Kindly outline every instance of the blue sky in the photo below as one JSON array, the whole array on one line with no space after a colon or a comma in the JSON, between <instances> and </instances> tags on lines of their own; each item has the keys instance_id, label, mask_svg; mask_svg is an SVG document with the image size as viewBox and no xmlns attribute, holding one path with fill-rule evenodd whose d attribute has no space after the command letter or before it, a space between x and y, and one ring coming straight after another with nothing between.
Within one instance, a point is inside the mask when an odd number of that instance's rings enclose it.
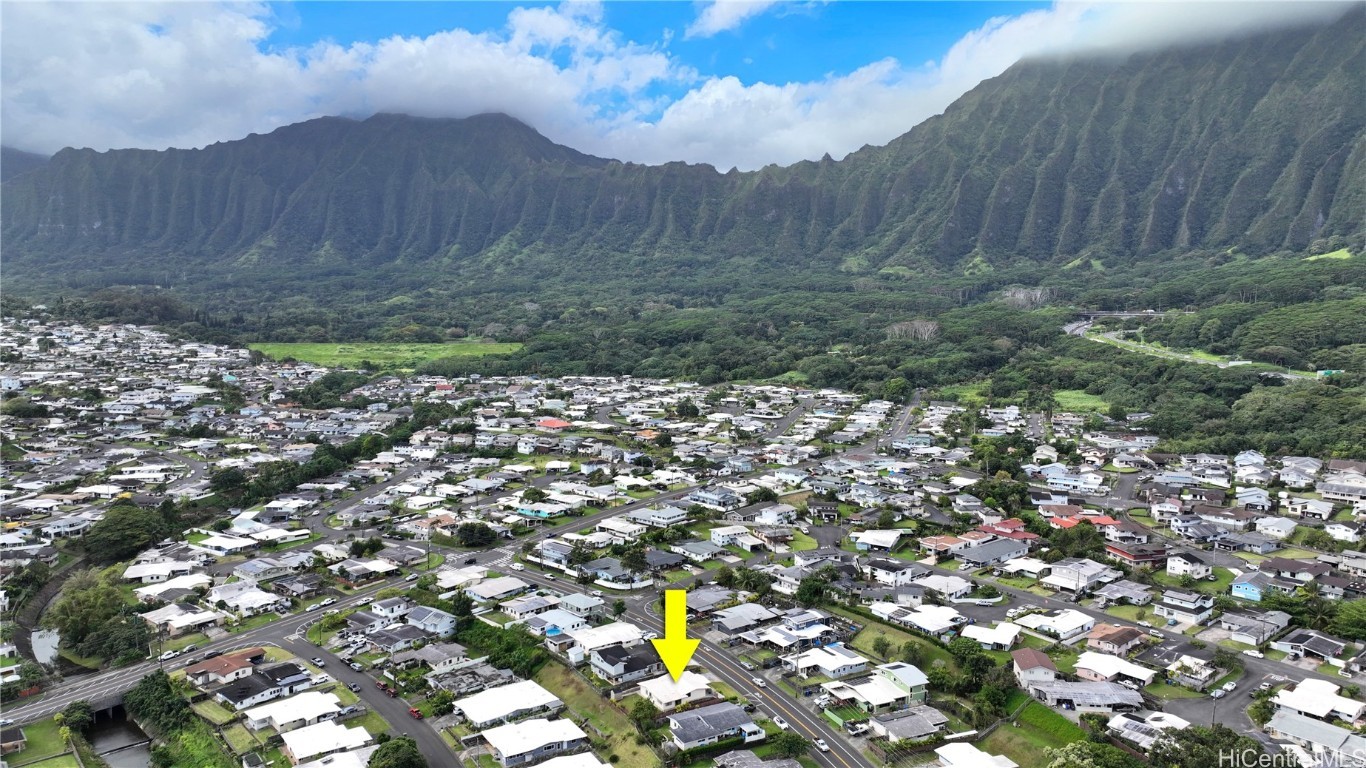
<instances>
[{"instance_id":1,"label":"blue sky","mask_svg":"<svg viewBox=\"0 0 1366 768\"><path fill-rule=\"evenodd\" d=\"M363 118L380 111L457 118L494 110L519 118L553 140L601 156L646 163L682 161L745 169L848 154L866 144L884 144L947 108L964 93L1024 58L1109 55L1240 34L1294 22L1329 20L1349 7L1342 2L1118 2L1111 0L1057 0L1053 2L780 2L776 0L700 0L696 2L608 2L569 0L560 3L334 2L119 2L0 2L0 142L30 151L53 152L63 147L200 147L331 114Z\"/></svg>"}]
</instances>

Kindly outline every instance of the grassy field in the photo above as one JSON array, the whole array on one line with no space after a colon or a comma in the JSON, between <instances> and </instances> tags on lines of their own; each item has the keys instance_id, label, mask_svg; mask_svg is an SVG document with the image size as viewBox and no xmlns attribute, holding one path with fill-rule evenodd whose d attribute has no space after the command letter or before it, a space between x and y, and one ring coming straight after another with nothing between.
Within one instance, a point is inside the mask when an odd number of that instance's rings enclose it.
<instances>
[{"instance_id":1,"label":"grassy field","mask_svg":"<svg viewBox=\"0 0 1366 768\"><path fill-rule=\"evenodd\" d=\"M947 386L939 388L936 399L947 399L956 400L965 405L972 403L984 403L986 399L986 390L989 382L980 382Z\"/></svg>"},{"instance_id":2,"label":"grassy field","mask_svg":"<svg viewBox=\"0 0 1366 768\"><path fill-rule=\"evenodd\" d=\"M1161 683L1154 683L1146 687L1145 690L1148 694L1160 699L1167 700L1189 698L1202 698L1204 694L1182 687L1163 682Z\"/></svg>"},{"instance_id":3,"label":"grassy field","mask_svg":"<svg viewBox=\"0 0 1366 768\"><path fill-rule=\"evenodd\" d=\"M1345 248L1332 252L1310 256L1303 259L1306 261L1329 260L1336 260L1352 258L1352 253Z\"/></svg>"},{"instance_id":4,"label":"grassy field","mask_svg":"<svg viewBox=\"0 0 1366 768\"><path fill-rule=\"evenodd\" d=\"M1212 570L1217 579L1213 582L1202 579L1197 581L1193 589L1198 592L1215 595L1227 594L1234 576L1230 570L1220 567L1216 567ZM1181 588L1181 581L1179 577L1172 576L1163 571L1155 571L1153 575L1153 580L1160 585L1173 588Z\"/></svg>"},{"instance_id":5,"label":"grassy field","mask_svg":"<svg viewBox=\"0 0 1366 768\"><path fill-rule=\"evenodd\" d=\"M838 609L830 609L836 613L840 613L853 620L865 625L849 644L852 648L865 654L876 658L877 654L873 650L873 643L879 636L884 637L891 643L890 654L894 657L899 657L902 646L907 642L913 642L920 646L921 656L916 666L927 667L936 659L943 659L951 668L957 665L946 649L932 643L924 638L889 626L874 622L861 616L850 613L843 613Z\"/></svg>"},{"instance_id":6,"label":"grassy field","mask_svg":"<svg viewBox=\"0 0 1366 768\"><path fill-rule=\"evenodd\" d=\"M1084 734L1080 728L1059 714L1038 703L1032 703L1024 709L1016 720L1018 727L1012 723L1004 723L978 745L988 753L1005 755L1021 766L1043 766L1050 762L1047 750L1062 747L1069 743L1084 739Z\"/></svg>"},{"instance_id":7,"label":"grassy field","mask_svg":"<svg viewBox=\"0 0 1366 768\"><path fill-rule=\"evenodd\" d=\"M625 768L653 768L660 764L658 757L647 747L637 743L635 738L636 730L624 713L611 706L605 705L603 698L578 676L559 663L549 663L534 677L537 682L560 698L576 716L585 718L596 728L606 735L613 764Z\"/></svg>"},{"instance_id":8,"label":"grassy field","mask_svg":"<svg viewBox=\"0 0 1366 768\"><path fill-rule=\"evenodd\" d=\"M26 748L7 757L11 764L25 763L64 753L68 747L60 740L59 727L54 720L49 719L22 726L27 742Z\"/></svg>"},{"instance_id":9,"label":"grassy field","mask_svg":"<svg viewBox=\"0 0 1366 768\"><path fill-rule=\"evenodd\" d=\"M1062 410L1075 412L1080 411L1107 411L1110 405L1098 396L1089 394L1082 390L1059 390L1054 393L1055 398Z\"/></svg>"},{"instance_id":10,"label":"grassy field","mask_svg":"<svg viewBox=\"0 0 1366 768\"><path fill-rule=\"evenodd\" d=\"M446 343L385 343L359 342L339 344L333 343L256 343L248 345L251 349L260 351L273 361L289 358L318 365L356 367L363 361L368 361L381 368L411 369L431 359L462 356L473 357L509 354L518 350L523 345L516 343L467 342Z\"/></svg>"}]
</instances>

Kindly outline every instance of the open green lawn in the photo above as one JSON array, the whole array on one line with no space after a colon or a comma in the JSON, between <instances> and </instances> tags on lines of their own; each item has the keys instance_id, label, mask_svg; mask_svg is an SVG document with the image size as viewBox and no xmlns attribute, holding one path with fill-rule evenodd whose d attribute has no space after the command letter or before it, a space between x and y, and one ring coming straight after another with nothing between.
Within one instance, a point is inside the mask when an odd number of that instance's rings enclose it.
<instances>
[{"instance_id":1,"label":"open green lawn","mask_svg":"<svg viewBox=\"0 0 1366 768\"><path fill-rule=\"evenodd\" d=\"M956 400L965 404L969 402L984 402L988 382L982 381L977 383L953 385L939 388L936 399Z\"/></svg>"},{"instance_id":2,"label":"open green lawn","mask_svg":"<svg viewBox=\"0 0 1366 768\"><path fill-rule=\"evenodd\" d=\"M1306 261L1329 260L1339 260L1352 258L1353 254L1346 248L1342 248L1332 252L1310 256L1303 259Z\"/></svg>"},{"instance_id":3,"label":"open green lawn","mask_svg":"<svg viewBox=\"0 0 1366 768\"><path fill-rule=\"evenodd\" d=\"M1151 616L1151 610L1143 607L1130 605L1120 605L1118 606L1111 606L1104 609L1105 613L1132 622L1136 622L1140 620L1140 611L1144 618Z\"/></svg>"},{"instance_id":4,"label":"open green lawn","mask_svg":"<svg viewBox=\"0 0 1366 768\"><path fill-rule=\"evenodd\" d=\"M817 549L817 542L811 536L798 532L794 531L794 537L790 546L793 551L802 551Z\"/></svg>"},{"instance_id":5,"label":"open green lawn","mask_svg":"<svg viewBox=\"0 0 1366 768\"><path fill-rule=\"evenodd\" d=\"M1272 552L1273 556L1291 559L1314 559L1318 557L1317 553L1302 549L1294 548L1286 548Z\"/></svg>"},{"instance_id":6,"label":"open green lawn","mask_svg":"<svg viewBox=\"0 0 1366 768\"><path fill-rule=\"evenodd\" d=\"M1165 700L1188 698L1201 698L1204 694L1185 688L1179 686L1175 686L1164 682L1160 682L1149 685L1144 689L1147 693L1157 698Z\"/></svg>"},{"instance_id":7,"label":"open green lawn","mask_svg":"<svg viewBox=\"0 0 1366 768\"><path fill-rule=\"evenodd\" d=\"M1227 594L1234 576L1230 570L1220 567L1216 567L1212 570L1217 580L1211 581L1202 579L1197 581L1193 588L1195 591L1212 595ZM1164 571L1154 571L1153 576L1154 581L1161 585L1169 587L1181 588L1180 578L1168 574Z\"/></svg>"},{"instance_id":8,"label":"open green lawn","mask_svg":"<svg viewBox=\"0 0 1366 768\"><path fill-rule=\"evenodd\" d=\"M15 753L11 753L7 758L10 764L24 763L67 752L67 746L60 740L59 727L51 718L23 726L23 731L27 740L27 745L25 749Z\"/></svg>"},{"instance_id":9,"label":"open green lawn","mask_svg":"<svg viewBox=\"0 0 1366 768\"><path fill-rule=\"evenodd\" d=\"M248 345L251 349L260 351L273 360L293 359L321 365L357 367L362 361L368 361L381 368L414 368L429 360L448 357L475 357L510 354L523 346L517 343L491 343L466 341L446 343L376 343L372 342L334 343L256 343Z\"/></svg>"},{"instance_id":10,"label":"open green lawn","mask_svg":"<svg viewBox=\"0 0 1366 768\"><path fill-rule=\"evenodd\" d=\"M1022 766L1043 766L1050 762L1047 751L1051 748L1060 748L1071 742L1082 740L1084 735L1080 728L1060 714L1038 703L1030 703L1014 722L1004 723L978 745L983 751L1007 756Z\"/></svg>"},{"instance_id":11,"label":"open green lawn","mask_svg":"<svg viewBox=\"0 0 1366 768\"><path fill-rule=\"evenodd\" d=\"M1059 390L1054 392L1054 396L1061 410L1074 412L1081 411L1107 411L1110 405L1098 396L1089 394L1083 390Z\"/></svg>"},{"instance_id":12,"label":"open green lawn","mask_svg":"<svg viewBox=\"0 0 1366 768\"><path fill-rule=\"evenodd\" d=\"M559 663L549 663L534 677L537 682L562 700L575 716L585 718L596 728L608 736L610 753L619 757L613 764L627 768L653 768L660 765L658 757L647 747L637 743L635 738L636 730L624 713L605 703L604 699L581 678Z\"/></svg>"},{"instance_id":13,"label":"open green lawn","mask_svg":"<svg viewBox=\"0 0 1366 768\"><path fill-rule=\"evenodd\" d=\"M956 667L955 661L947 650L923 638L890 626L878 623L852 613L844 613L846 617L865 625L849 644L852 648L872 657L877 657L872 645L878 637L885 637L891 644L890 654L894 657L899 656L900 650L905 643L912 642L920 646L920 657L916 666L927 667L936 659L942 659L951 667ZM830 609L836 613L840 613L840 609Z\"/></svg>"},{"instance_id":14,"label":"open green lawn","mask_svg":"<svg viewBox=\"0 0 1366 768\"><path fill-rule=\"evenodd\" d=\"M67 753L42 760L39 762L26 763L24 768L81 768L74 753Z\"/></svg>"},{"instance_id":15,"label":"open green lawn","mask_svg":"<svg viewBox=\"0 0 1366 768\"><path fill-rule=\"evenodd\" d=\"M190 705L196 714L215 725L221 725L237 719L237 714L215 700L211 699L207 699Z\"/></svg>"}]
</instances>

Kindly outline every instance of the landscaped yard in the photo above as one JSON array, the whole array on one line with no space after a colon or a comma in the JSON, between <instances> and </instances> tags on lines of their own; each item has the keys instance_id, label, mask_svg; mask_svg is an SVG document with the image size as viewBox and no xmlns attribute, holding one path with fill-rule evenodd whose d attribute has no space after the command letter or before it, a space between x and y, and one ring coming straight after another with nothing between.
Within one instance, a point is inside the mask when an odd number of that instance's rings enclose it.
<instances>
[{"instance_id":1,"label":"landscaped yard","mask_svg":"<svg viewBox=\"0 0 1366 768\"><path fill-rule=\"evenodd\" d=\"M812 537L794 530L793 535L794 537L790 547L793 551L802 551L817 549L817 541Z\"/></svg>"},{"instance_id":2,"label":"landscaped yard","mask_svg":"<svg viewBox=\"0 0 1366 768\"><path fill-rule=\"evenodd\" d=\"M1060 748L1069 743L1085 739L1085 734L1079 727L1061 715L1039 703L1030 703L1013 722L1004 723L978 745L988 753L1005 755L1021 766L1044 766L1050 762L1047 751L1051 748Z\"/></svg>"},{"instance_id":3,"label":"landscaped yard","mask_svg":"<svg viewBox=\"0 0 1366 768\"><path fill-rule=\"evenodd\" d=\"M901 647L907 642L912 642L920 647L920 657L916 665L924 668L937 659L942 659L952 667L956 664L948 651L926 639L887 625L877 623L856 614L844 613L839 609L831 609L833 613L838 613L865 625L849 644L852 648L876 659L877 655L872 648L877 637L885 637L891 644L890 654L894 657L899 657Z\"/></svg>"},{"instance_id":4,"label":"landscaped yard","mask_svg":"<svg viewBox=\"0 0 1366 768\"><path fill-rule=\"evenodd\" d=\"M1159 682L1149 685L1144 689L1147 693L1157 698L1165 700L1192 698L1201 698L1204 694L1181 687L1172 685L1164 682Z\"/></svg>"},{"instance_id":5,"label":"landscaped yard","mask_svg":"<svg viewBox=\"0 0 1366 768\"><path fill-rule=\"evenodd\" d=\"M227 708L217 701L212 699L206 699L191 705L192 709L200 716L214 725L221 725L236 720L237 714Z\"/></svg>"},{"instance_id":6,"label":"landscaped yard","mask_svg":"<svg viewBox=\"0 0 1366 768\"><path fill-rule=\"evenodd\" d=\"M1117 606L1111 606L1104 609L1105 613L1132 622L1136 622L1144 618L1152 616L1151 609L1140 606L1128 605L1119 605Z\"/></svg>"},{"instance_id":7,"label":"landscaped yard","mask_svg":"<svg viewBox=\"0 0 1366 768\"><path fill-rule=\"evenodd\" d=\"M560 698L574 715L585 719L606 736L610 751L606 757L616 756L615 765L631 768L651 768L661 765L658 757L647 747L637 743L635 738L636 730L624 713L605 703L601 695L571 671L559 663L549 663L534 677L537 682Z\"/></svg>"},{"instance_id":8,"label":"landscaped yard","mask_svg":"<svg viewBox=\"0 0 1366 768\"><path fill-rule=\"evenodd\" d=\"M25 749L7 756L7 761L12 764L24 763L67 752L67 746L60 740L59 727L52 718L23 726L23 731L27 741L27 745Z\"/></svg>"},{"instance_id":9,"label":"landscaped yard","mask_svg":"<svg viewBox=\"0 0 1366 768\"><path fill-rule=\"evenodd\" d=\"M426 361L448 357L478 357L509 354L518 350L523 345L516 343L490 343L465 341L448 343L377 343L361 342L340 344L328 343L256 343L248 345L251 349L260 351L273 360L289 358L326 366L357 366L364 360L382 368L415 368Z\"/></svg>"},{"instance_id":10,"label":"landscaped yard","mask_svg":"<svg viewBox=\"0 0 1366 768\"><path fill-rule=\"evenodd\" d=\"M1214 595L1227 594L1234 577L1233 573L1228 569L1220 567L1215 567L1212 574L1216 576L1216 581L1210 581L1203 579L1197 580L1195 584L1191 589L1198 592ZM1154 581L1166 587L1182 588L1180 577L1172 576L1163 571L1154 571L1153 576Z\"/></svg>"}]
</instances>

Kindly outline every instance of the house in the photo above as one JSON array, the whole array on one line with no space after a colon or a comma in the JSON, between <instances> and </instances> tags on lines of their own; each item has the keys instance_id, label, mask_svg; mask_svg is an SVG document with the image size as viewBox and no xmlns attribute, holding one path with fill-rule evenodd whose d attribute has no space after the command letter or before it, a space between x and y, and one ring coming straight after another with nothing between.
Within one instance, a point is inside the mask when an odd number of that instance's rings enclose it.
<instances>
[{"instance_id":1,"label":"house","mask_svg":"<svg viewBox=\"0 0 1366 768\"><path fill-rule=\"evenodd\" d=\"M1053 682L1057 675L1057 669L1051 658L1041 651L1033 648L1021 648L1011 652L1013 672L1021 688L1027 691L1035 684Z\"/></svg>"},{"instance_id":2,"label":"house","mask_svg":"<svg viewBox=\"0 0 1366 768\"><path fill-rule=\"evenodd\" d=\"M285 732L280 735L283 742L282 751L285 757L295 764L331 754L353 750L370 744L373 740L369 733L362 727L346 728L335 720L326 719L315 724Z\"/></svg>"},{"instance_id":3,"label":"house","mask_svg":"<svg viewBox=\"0 0 1366 768\"><path fill-rule=\"evenodd\" d=\"M1332 567L1328 564L1323 562L1296 560L1280 557L1273 557L1262 562L1259 567L1260 571L1281 579L1292 580L1301 584L1305 584L1325 576L1331 575Z\"/></svg>"},{"instance_id":4,"label":"house","mask_svg":"<svg viewBox=\"0 0 1366 768\"><path fill-rule=\"evenodd\" d=\"M964 597L972 591L973 585L971 581L957 576L948 576L934 573L916 579L913 583L946 599L951 600Z\"/></svg>"},{"instance_id":5,"label":"house","mask_svg":"<svg viewBox=\"0 0 1366 768\"><path fill-rule=\"evenodd\" d=\"M989 627L983 624L973 624L962 627L960 632L961 636L978 642L984 650L995 650L1008 651L1013 647L1021 631L1021 626L1010 622L1001 622L993 627Z\"/></svg>"},{"instance_id":6,"label":"house","mask_svg":"<svg viewBox=\"0 0 1366 768\"><path fill-rule=\"evenodd\" d=\"M1078 593L1091 591L1104 582L1120 578L1119 572L1096 561L1084 558L1068 558L1052 564L1049 574L1039 581L1043 584L1060 590Z\"/></svg>"},{"instance_id":7,"label":"house","mask_svg":"<svg viewBox=\"0 0 1366 768\"><path fill-rule=\"evenodd\" d=\"M641 682L639 686L639 694L661 711L670 711L708 699L717 698L717 694L706 678L695 672L685 670L676 682L669 673Z\"/></svg>"},{"instance_id":8,"label":"house","mask_svg":"<svg viewBox=\"0 0 1366 768\"><path fill-rule=\"evenodd\" d=\"M648 678L659 674L664 668L659 656L652 647L643 644L634 647L612 646L594 650L589 655L589 664L595 674L613 685L618 685Z\"/></svg>"},{"instance_id":9,"label":"house","mask_svg":"<svg viewBox=\"0 0 1366 768\"><path fill-rule=\"evenodd\" d=\"M1289 709L1282 709L1275 712L1265 726L1266 733L1273 739L1288 741L1310 751L1309 759L1320 765L1360 768L1365 764L1363 757L1366 753L1366 738L1348 729L1306 716Z\"/></svg>"},{"instance_id":10,"label":"house","mask_svg":"<svg viewBox=\"0 0 1366 768\"><path fill-rule=\"evenodd\" d=\"M1117 683L1084 681L1080 682L1055 681L1031 685L1030 692L1033 697L1051 707L1081 712L1092 711L1109 712L1136 711L1144 706L1143 696L1138 692Z\"/></svg>"},{"instance_id":11,"label":"house","mask_svg":"<svg viewBox=\"0 0 1366 768\"><path fill-rule=\"evenodd\" d=\"M1208 621L1213 610L1214 600L1212 596L1179 590L1167 590L1163 595L1161 601L1154 605L1154 614L1171 619L1183 624L1203 624Z\"/></svg>"},{"instance_id":12,"label":"house","mask_svg":"<svg viewBox=\"0 0 1366 768\"><path fill-rule=\"evenodd\" d=\"M534 719L516 723L510 723L483 731L480 735L487 744L494 759L504 768L535 763L547 757L586 748L589 742L587 734L569 719L548 720L544 719Z\"/></svg>"},{"instance_id":13,"label":"house","mask_svg":"<svg viewBox=\"0 0 1366 768\"><path fill-rule=\"evenodd\" d=\"M716 527L710 530L709 537L712 544L718 547L736 546L749 552L764 549L764 543L752 534L747 526L740 525Z\"/></svg>"},{"instance_id":14,"label":"house","mask_svg":"<svg viewBox=\"0 0 1366 768\"><path fill-rule=\"evenodd\" d=\"M1150 588L1136 582L1124 579L1101 586L1093 593L1107 603L1139 605L1147 605L1152 599ZM1104 607L1099 604L1103 601L1097 600L1098 607Z\"/></svg>"},{"instance_id":15,"label":"house","mask_svg":"<svg viewBox=\"0 0 1366 768\"><path fill-rule=\"evenodd\" d=\"M0 729L0 755L7 754L24 750L27 746L27 738L22 727L16 726L8 726Z\"/></svg>"},{"instance_id":16,"label":"house","mask_svg":"<svg viewBox=\"0 0 1366 768\"><path fill-rule=\"evenodd\" d=\"M799 677L806 678L817 674L834 679L865 672L869 663L867 659L839 643L813 648L794 656L782 659L783 668L790 672L795 672Z\"/></svg>"},{"instance_id":17,"label":"house","mask_svg":"<svg viewBox=\"0 0 1366 768\"><path fill-rule=\"evenodd\" d=\"M882 559L875 558L868 561L861 566L862 572L876 583L890 587L900 588L909 586L930 574L929 568L921 565L900 560Z\"/></svg>"},{"instance_id":18,"label":"house","mask_svg":"<svg viewBox=\"0 0 1366 768\"><path fill-rule=\"evenodd\" d=\"M1357 523L1337 522L1332 522L1325 526L1323 530L1335 540L1351 543L1359 543L1361 540L1361 525Z\"/></svg>"},{"instance_id":19,"label":"house","mask_svg":"<svg viewBox=\"0 0 1366 768\"><path fill-rule=\"evenodd\" d=\"M1205 659L1183 654L1166 667L1168 679L1176 684L1196 690L1202 691L1218 678L1221 673L1220 669Z\"/></svg>"},{"instance_id":20,"label":"house","mask_svg":"<svg viewBox=\"0 0 1366 768\"><path fill-rule=\"evenodd\" d=\"M1088 615L1074 609L1063 609L1050 613L1032 613L1015 619L1015 623L1028 628L1066 640L1091 630L1094 626L1094 620Z\"/></svg>"},{"instance_id":21,"label":"house","mask_svg":"<svg viewBox=\"0 0 1366 768\"><path fill-rule=\"evenodd\" d=\"M1268 516L1257 519L1254 525L1256 532L1273 539L1280 540L1286 539L1293 535L1297 524L1292 520L1284 517Z\"/></svg>"},{"instance_id":22,"label":"house","mask_svg":"<svg viewBox=\"0 0 1366 768\"><path fill-rule=\"evenodd\" d=\"M437 609L419 605L414 607L407 613L406 620L408 624L424 632L441 637L447 637L455 632L457 621L456 617L451 614Z\"/></svg>"},{"instance_id":23,"label":"house","mask_svg":"<svg viewBox=\"0 0 1366 768\"><path fill-rule=\"evenodd\" d=\"M1292 687L1278 690L1272 702L1280 709L1323 720L1332 719L1339 719L1349 723L1356 723L1366 710L1366 704L1355 699L1342 696L1339 692L1340 686L1324 680L1309 678L1299 682Z\"/></svg>"},{"instance_id":24,"label":"house","mask_svg":"<svg viewBox=\"0 0 1366 768\"><path fill-rule=\"evenodd\" d=\"M1196 579L1203 579L1213 573L1211 565L1201 556L1189 551L1183 550L1169 554L1167 561L1166 571L1170 576L1180 577L1188 575Z\"/></svg>"},{"instance_id":25,"label":"house","mask_svg":"<svg viewBox=\"0 0 1366 768\"><path fill-rule=\"evenodd\" d=\"M1011 539L997 539L980 545L959 551L957 555L959 560L976 568L982 568L1003 563L1009 560L1022 557L1028 554L1030 547L1027 541Z\"/></svg>"},{"instance_id":26,"label":"house","mask_svg":"<svg viewBox=\"0 0 1366 768\"><path fill-rule=\"evenodd\" d=\"M835 700L844 705L853 705L870 714L907 708L914 703L924 703L927 695L928 679L918 667L904 662L894 662L876 667L873 675L854 678L846 681L825 682L821 687Z\"/></svg>"},{"instance_id":27,"label":"house","mask_svg":"<svg viewBox=\"0 0 1366 768\"><path fill-rule=\"evenodd\" d=\"M315 724L322 720L335 717L342 707L336 694L314 691L305 691L289 698L276 700L263 705L246 710L243 715L247 728L258 731L267 728L275 728L279 733Z\"/></svg>"},{"instance_id":28,"label":"house","mask_svg":"<svg viewBox=\"0 0 1366 768\"><path fill-rule=\"evenodd\" d=\"M239 710L244 710L273 699L303 691L312 686L312 674L295 662L286 662L266 667L257 667L253 674L235 679L212 691L218 700Z\"/></svg>"},{"instance_id":29,"label":"house","mask_svg":"<svg viewBox=\"0 0 1366 768\"><path fill-rule=\"evenodd\" d=\"M1285 508L1288 514L1304 519L1326 521L1334 515L1334 507L1331 502L1314 499L1296 498L1291 499Z\"/></svg>"},{"instance_id":30,"label":"house","mask_svg":"<svg viewBox=\"0 0 1366 768\"><path fill-rule=\"evenodd\" d=\"M744 743L752 743L766 738L765 730L754 723L750 715L737 705L727 702L722 702L668 715L667 721L671 740L681 751L709 745L729 738L740 737Z\"/></svg>"},{"instance_id":31,"label":"house","mask_svg":"<svg viewBox=\"0 0 1366 768\"><path fill-rule=\"evenodd\" d=\"M901 538L905 531L898 529L888 530L868 530L851 534L850 538L854 543L856 548L860 551L867 551L890 552L895 551Z\"/></svg>"},{"instance_id":32,"label":"house","mask_svg":"<svg viewBox=\"0 0 1366 768\"><path fill-rule=\"evenodd\" d=\"M1118 656L1088 650L1080 654L1076 662L1076 675L1083 680L1112 682L1129 681L1144 685L1150 684L1157 675L1156 670L1145 667Z\"/></svg>"},{"instance_id":33,"label":"house","mask_svg":"<svg viewBox=\"0 0 1366 768\"><path fill-rule=\"evenodd\" d=\"M1087 647L1098 652L1120 656L1125 655L1142 644L1144 634L1134 627L1120 626L1103 623L1095 626L1089 634L1087 641Z\"/></svg>"},{"instance_id":34,"label":"house","mask_svg":"<svg viewBox=\"0 0 1366 768\"><path fill-rule=\"evenodd\" d=\"M457 699L454 703L454 710L463 715L476 730L532 715L559 712L565 704L557 697L534 681L524 680L487 689L468 697Z\"/></svg>"},{"instance_id":35,"label":"house","mask_svg":"<svg viewBox=\"0 0 1366 768\"><path fill-rule=\"evenodd\" d=\"M1248 571L1240 574L1234 578L1230 586L1230 593L1233 597L1254 602L1260 602L1264 594L1275 588L1273 585L1275 581L1271 575L1258 571Z\"/></svg>"},{"instance_id":36,"label":"house","mask_svg":"<svg viewBox=\"0 0 1366 768\"><path fill-rule=\"evenodd\" d=\"M887 739L889 743L895 744L900 741L920 741L926 739L943 730L949 721L947 716L932 707L924 705L913 705L907 709L880 714L868 721L873 734Z\"/></svg>"},{"instance_id":37,"label":"house","mask_svg":"<svg viewBox=\"0 0 1366 768\"><path fill-rule=\"evenodd\" d=\"M730 607L713 611L712 616L712 628L729 636L751 631L772 620L778 618L780 614L758 603L741 603Z\"/></svg>"},{"instance_id":38,"label":"house","mask_svg":"<svg viewBox=\"0 0 1366 768\"><path fill-rule=\"evenodd\" d=\"M185 669L186 677L190 682L201 687L211 684L222 684L251 675L256 664L266 659L264 648L255 647L233 652L195 663Z\"/></svg>"},{"instance_id":39,"label":"house","mask_svg":"<svg viewBox=\"0 0 1366 768\"><path fill-rule=\"evenodd\" d=\"M1219 617L1219 625L1230 632L1230 640L1248 645L1259 646L1267 642L1274 636L1289 625L1291 618L1288 614L1278 611L1269 611L1255 615L1241 614L1226 612Z\"/></svg>"},{"instance_id":40,"label":"house","mask_svg":"<svg viewBox=\"0 0 1366 768\"><path fill-rule=\"evenodd\" d=\"M1302 656L1316 658L1340 668L1345 666L1346 661L1340 658L1348 643L1312 629L1298 628L1270 644L1272 649Z\"/></svg>"},{"instance_id":41,"label":"house","mask_svg":"<svg viewBox=\"0 0 1366 768\"><path fill-rule=\"evenodd\" d=\"M1142 750L1149 750L1156 742L1164 737L1164 732L1170 730L1180 730L1190 726L1189 722L1175 715L1164 712L1152 712L1145 716L1133 713L1123 713L1115 715L1107 724L1108 732L1121 739L1132 743Z\"/></svg>"},{"instance_id":42,"label":"house","mask_svg":"<svg viewBox=\"0 0 1366 768\"><path fill-rule=\"evenodd\" d=\"M1106 551L1110 556L1131 567L1156 568L1165 566L1165 562L1168 556L1168 548L1165 544L1136 541L1112 541L1106 544Z\"/></svg>"},{"instance_id":43,"label":"house","mask_svg":"<svg viewBox=\"0 0 1366 768\"><path fill-rule=\"evenodd\" d=\"M965 742L953 742L935 748L935 753L939 759L939 764L945 768L1018 768L1018 764L1007 757L987 753L972 744Z\"/></svg>"}]
</instances>

